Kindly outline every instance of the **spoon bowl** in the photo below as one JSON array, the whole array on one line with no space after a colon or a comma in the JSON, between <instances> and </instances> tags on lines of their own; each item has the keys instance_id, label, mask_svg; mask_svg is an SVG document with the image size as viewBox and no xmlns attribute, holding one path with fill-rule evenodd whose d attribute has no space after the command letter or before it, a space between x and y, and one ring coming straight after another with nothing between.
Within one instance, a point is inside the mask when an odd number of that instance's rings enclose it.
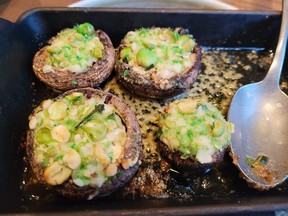
<instances>
[{"instance_id":1,"label":"spoon bowl","mask_svg":"<svg viewBox=\"0 0 288 216\"><path fill-rule=\"evenodd\" d=\"M241 172L242 176L252 187L262 190L273 188L284 181L287 177L288 173L288 97L281 90L279 86L279 82L284 61L287 41L288 31L287 25L288 21L288 0L283 0L283 9L281 29L277 47L273 61L269 70L264 80L260 82L247 85L240 88L233 97L228 114L228 120L235 124L235 130L231 140L231 154L234 162ZM264 161L257 160L260 158L265 158Z\"/></svg>"},{"instance_id":2,"label":"spoon bowl","mask_svg":"<svg viewBox=\"0 0 288 216\"><path fill-rule=\"evenodd\" d=\"M231 144L232 154L237 156L236 160L234 161L241 171L246 180L254 187L261 189L266 189L274 187L284 181L288 173L288 159L287 155L288 141L288 98L283 92L279 91L272 92L262 83L258 83L256 84L252 84L242 87L236 94L231 105L229 113L229 120L235 124L235 131L232 137ZM255 174L251 168L251 166L247 161L247 157L257 158L260 155L264 155L268 157L270 162L271 162L269 168L272 179L268 181L260 176Z\"/></svg>"}]
</instances>

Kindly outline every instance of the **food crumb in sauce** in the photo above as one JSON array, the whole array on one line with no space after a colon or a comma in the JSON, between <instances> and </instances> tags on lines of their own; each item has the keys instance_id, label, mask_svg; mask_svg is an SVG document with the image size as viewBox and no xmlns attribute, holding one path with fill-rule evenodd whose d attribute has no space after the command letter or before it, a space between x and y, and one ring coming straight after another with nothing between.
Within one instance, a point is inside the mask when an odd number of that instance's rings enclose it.
<instances>
[{"instance_id":1,"label":"food crumb in sauce","mask_svg":"<svg viewBox=\"0 0 288 216\"><path fill-rule=\"evenodd\" d=\"M270 165L271 163L266 155L262 154L260 154L255 158L254 158L250 156L246 156L246 162L247 164L251 169L254 174L260 178L266 183L268 184L272 184L275 178L275 173L271 169Z\"/></svg>"}]
</instances>

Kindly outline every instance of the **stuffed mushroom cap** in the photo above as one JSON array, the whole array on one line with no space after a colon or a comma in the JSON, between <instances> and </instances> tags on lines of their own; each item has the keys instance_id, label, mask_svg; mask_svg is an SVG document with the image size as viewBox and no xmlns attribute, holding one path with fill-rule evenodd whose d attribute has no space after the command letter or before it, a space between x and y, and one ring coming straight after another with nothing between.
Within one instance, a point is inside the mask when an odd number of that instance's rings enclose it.
<instances>
[{"instance_id":1,"label":"stuffed mushroom cap","mask_svg":"<svg viewBox=\"0 0 288 216\"><path fill-rule=\"evenodd\" d=\"M222 160L225 150L230 145L231 133L233 133L234 127L232 123L226 121L219 110L212 104L204 100L191 98L187 99L176 100L170 103L166 109L164 114L159 118L159 127L160 129L158 133L159 141L159 149L164 158L173 166L181 170L195 172L204 171L211 167L218 162Z\"/></svg>"},{"instance_id":2,"label":"stuffed mushroom cap","mask_svg":"<svg viewBox=\"0 0 288 216\"><path fill-rule=\"evenodd\" d=\"M89 23L82 23L84 24L76 25L72 28L68 28L61 31L55 36L49 40L48 44L39 50L35 55L33 61L33 70L37 77L46 84L54 89L64 91L76 88L87 87L94 87L100 84L108 78L114 69L115 59L115 50L109 37L103 30L95 30L93 26Z\"/></svg>"},{"instance_id":3,"label":"stuffed mushroom cap","mask_svg":"<svg viewBox=\"0 0 288 216\"><path fill-rule=\"evenodd\" d=\"M142 143L140 129L136 117L128 106L114 95L103 91L90 88L82 88L68 91L54 99L49 99L45 100L36 108L29 118L29 127L27 139L27 146L26 150L29 162L38 180L49 188L56 190L65 196L75 199L93 199L94 197L107 195L118 189L133 177L138 168L142 154Z\"/></svg>"},{"instance_id":4,"label":"stuffed mushroom cap","mask_svg":"<svg viewBox=\"0 0 288 216\"><path fill-rule=\"evenodd\" d=\"M128 32L122 40L117 50L116 57L117 60L115 65L118 81L133 93L146 97L163 99L172 97L179 94L192 87L193 84L196 80L200 71L201 59L201 49L191 34L186 30L182 28L174 28L176 29L155 27L153 28L143 28Z\"/></svg>"}]
</instances>

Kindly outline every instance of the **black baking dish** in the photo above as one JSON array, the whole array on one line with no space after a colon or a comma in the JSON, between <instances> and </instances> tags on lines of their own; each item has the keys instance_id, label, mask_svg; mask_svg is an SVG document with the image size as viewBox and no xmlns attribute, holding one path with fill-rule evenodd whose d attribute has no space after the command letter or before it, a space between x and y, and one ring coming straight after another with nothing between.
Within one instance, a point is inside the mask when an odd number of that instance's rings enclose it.
<instances>
[{"instance_id":1,"label":"black baking dish","mask_svg":"<svg viewBox=\"0 0 288 216\"><path fill-rule=\"evenodd\" d=\"M279 32L281 19L281 14L277 12L212 11L165 10L117 9L44 8L28 11L14 23L0 19L0 134L0 168L1 172L0 185L0 213L67 213L110 215L122 214L129 215L149 215L154 214L165 215L214 214L219 213L272 211L282 209L288 209L288 187L287 182L275 189L265 192L261 192L248 188L245 182L239 178L237 169L233 166L229 157L224 158L228 164L224 169L230 172L227 178L235 181L230 186L234 189L226 194L221 192L221 187L206 196L196 196L189 199L177 198L149 198L121 199L113 197L99 199L94 201L80 202L62 199L47 198L39 201L27 198L22 188L23 177L25 170L23 158L25 154L22 148L23 139L28 123L28 117L34 104L38 103L47 96L47 89L33 74L31 65L33 56L38 49L51 37L63 28L70 27L77 23L88 22L92 23L95 27L103 30L110 36L115 47L119 44L120 40L128 31L136 28L156 26L183 27L190 30L201 46L206 49L230 50L234 51L241 50L261 50L265 51L275 50ZM257 73L257 77L249 74L256 79L252 81L261 80L265 75L266 70ZM287 80L288 69L286 62L282 80Z\"/></svg>"}]
</instances>

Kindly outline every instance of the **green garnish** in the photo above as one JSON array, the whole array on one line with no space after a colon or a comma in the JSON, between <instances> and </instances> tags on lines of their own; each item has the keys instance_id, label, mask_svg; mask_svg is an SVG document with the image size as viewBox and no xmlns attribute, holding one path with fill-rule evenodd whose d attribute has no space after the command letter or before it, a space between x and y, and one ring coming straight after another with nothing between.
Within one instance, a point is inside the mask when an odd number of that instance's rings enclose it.
<instances>
[{"instance_id":1,"label":"green garnish","mask_svg":"<svg viewBox=\"0 0 288 216\"><path fill-rule=\"evenodd\" d=\"M93 110L78 123L75 127L76 128L77 128L85 122L89 120L91 116L97 112L100 113L102 113L104 109L104 104L97 104L99 105L95 105L95 106L94 110Z\"/></svg>"},{"instance_id":2,"label":"green garnish","mask_svg":"<svg viewBox=\"0 0 288 216\"><path fill-rule=\"evenodd\" d=\"M178 32L173 32L173 36L175 40L178 40L180 36Z\"/></svg>"},{"instance_id":3,"label":"green garnish","mask_svg":"<svg viewBox=\"0 0 288 216\"><path fill-rule=\"evenodd\" d=\"M73 143L70 147L75 150L77 151L79 147L78 146L76 143Z\"/></svg>"},{"instance_id":4,"label":"green garnish","mask_svg":"<svg viewBox=\"0 0 288 216\"><path fill-rule=\"evenodd\" d=\"M43 168L47 167L49 164L49 158L47 157L45 157L41 163L40 166Z\"/></svg>"},{"instance_id":5,"label":"green garnish","mask_svg":"<svg viewBox=\"0 0 288 216\"><path fill-rule=\"evenodd\" d=\"M75 87L79 86L78 85L78 81L76 80L72 80L72 85Z\"/></svg>"},{"instance_id":6,"label":"green garnish","mask_svg":"<svg viewBox=\"0 0 288 216\"><path fill-rule=\"evenodd\" d=\"M263 165L263 166L267 164L269 160L269 159L266 155L260 154L255 158L254 158L250 156L246 156L246 161L247 165L251 166L249 167L254 167L252 166L256 163L259 163Z\"/></svg>"},{"instance_id":7,"label":"green garnish","mask_svg":"<svg viewBox=\"0 0 288 216\"><path fill-rule=\"evenodd\" d=\"M64 156L62 155L64 154L58 154L55 158L56 161L62 160Z\"/></svg>"},{"instance_id":8,"label":"green garnish","mask_svg":"<svg viewBox=\"0 0 288 216\"><path fill-rule=\"evenodd\" d=\"M130 71L126 69L125 71L124 69L123 76L123 77L127 77L129 75Z\"/></svg>"},{"instance_id":9,"label":"green garnish","mask_svg":"<svg viewBox=\"0 0 288 216\"><path fill-rule=\"evenodd\" d=\"M161 131L163 130L158 130L156 134L156 137L159 138L160 138L163 132Z\"/></svg>"},{"instance_id":10,"label":"green garnish","mask_svg":"<svg viewBox=\"0 0 288 216\"><path fill-rule=\"evenodd\" d=\"M115 119L115 115L116 114L112 113L105 118L108 120L115 120L116 118Z\"/></svg>"},{"instance_id":11,"label":"green garnish","mask_svg":"<svg viewBox=\"0 0 288 216\"><path fill-rule=\"evenodd\" d=\"M81 95L79 96L78 96L72 99L73 104L74 103L83 102L84 101L84 97Z\"/></svg>"},{"instance_id":12,"label":"green garnish","mask_svg":"<svg viewBox=\"0 0 288 216\"><path fill-rule=\"evenodd\" d=\"M144 28L142 28L139 33L140 36L146 36L148 33L148 29Z\"/></svg>"},{"instance_id":13,"label":"green garnish","mask_svg":"<svg viewBox=\"0 0 288 216\"><path fill-rule=\"evenodd\" d=\"M109 157L111 161L113 158L114 153L112 151L108 153L108 157Z\"/></svg>"}]
</instances>

